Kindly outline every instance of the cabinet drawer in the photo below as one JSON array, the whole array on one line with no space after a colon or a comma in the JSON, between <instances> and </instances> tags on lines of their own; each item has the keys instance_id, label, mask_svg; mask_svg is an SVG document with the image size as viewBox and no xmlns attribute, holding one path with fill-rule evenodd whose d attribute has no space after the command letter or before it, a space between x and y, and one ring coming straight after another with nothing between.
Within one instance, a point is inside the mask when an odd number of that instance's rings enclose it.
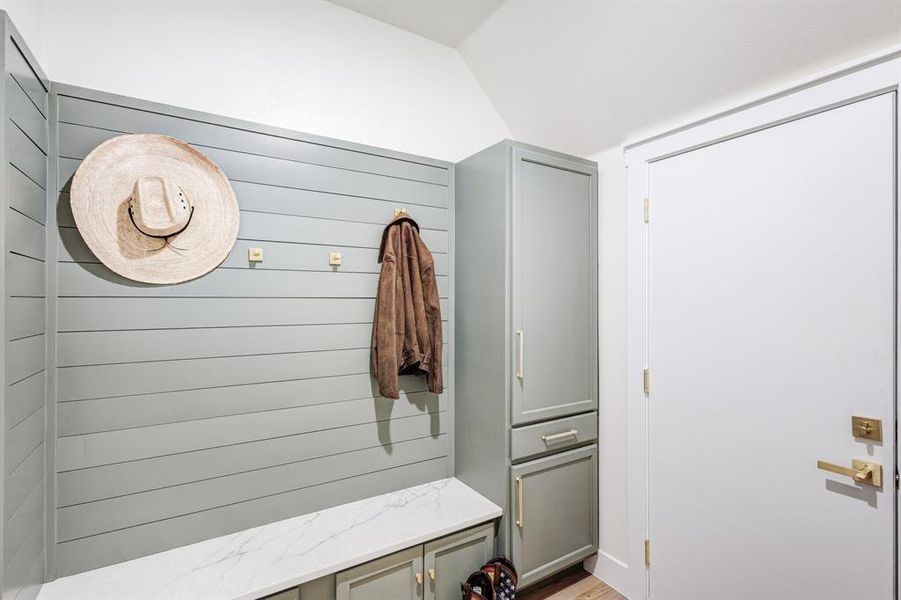
<instances>
[{"instance_id":1,"label":"cabinet drawer","mask_svg":"<svg viewBox=\"0 0 901 600\"><path fill-rule=\"evenodd\" d=\"M550 452L558 451L595 440L597 436L597 412L592 412L581 415L559 419L513 429L511 433L511 459L516 461Z\"/></svg>"}]
</instances>

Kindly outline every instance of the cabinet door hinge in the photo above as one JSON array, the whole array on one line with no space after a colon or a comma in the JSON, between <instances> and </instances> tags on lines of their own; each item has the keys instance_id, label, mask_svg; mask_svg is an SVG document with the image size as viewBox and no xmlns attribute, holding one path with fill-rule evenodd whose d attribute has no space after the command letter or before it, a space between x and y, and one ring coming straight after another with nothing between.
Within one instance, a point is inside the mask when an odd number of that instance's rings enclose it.
<instances>
[{"instance_id":1,"label":"cabinet door hinge","mask_svg":"<svg viewBox=\"0 0 901 600\"><path fill-rule=\"evenodd\" d=\"M644 200L643 209L643 219L645 223L649 223L649 198L645 196Z\"/></svg>"},{"instance_id":2,"label":"cabinet door hinge","mask_svg":"<svg viewBox=\"0 0 901 600\"><path fill-rule=\"evenodd\" d=\"M644 558L646 566L650 566L650 540L646 539L644 542Z\"/></svg>"},{"instance_id":3,"label":"cabinet door hinge","mask_svg":"<svg viewBox=\"0 0 901 600\"><path fill-rule=\"evenodd\" d=\"M646 367L643 371L643 386L644 394L648 397L650 390L650 371Z\"/></svg>"}]
</instances>

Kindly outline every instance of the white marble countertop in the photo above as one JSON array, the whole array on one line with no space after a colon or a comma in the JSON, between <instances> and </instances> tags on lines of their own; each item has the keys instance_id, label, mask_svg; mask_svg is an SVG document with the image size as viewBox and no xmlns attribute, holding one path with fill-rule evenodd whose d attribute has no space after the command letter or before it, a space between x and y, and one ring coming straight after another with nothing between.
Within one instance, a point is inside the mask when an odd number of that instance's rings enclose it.
<instances>
[{"instance_id":1,"label":"white marble countertop","mask_svg":"<svg viewBox=\"0 0 901 600\"><path fill-rule=\"evenodd\" d=\"M499 507L454 478L438 481L338 506L60 579L43 585L38 600L177 600L250 600L287 589L368 561L499 517L502 512Z\"/></svg>"}]
</instances>

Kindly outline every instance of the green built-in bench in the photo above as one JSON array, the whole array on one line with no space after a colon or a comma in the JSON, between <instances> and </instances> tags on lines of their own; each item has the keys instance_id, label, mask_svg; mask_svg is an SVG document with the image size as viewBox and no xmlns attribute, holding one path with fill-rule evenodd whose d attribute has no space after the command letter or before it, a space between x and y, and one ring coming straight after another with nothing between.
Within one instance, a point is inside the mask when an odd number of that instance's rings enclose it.
<instances>
[{"instance_id":1,"label":"green built-in bench","mask_svg":"<svg viewBox=\"0 0 901 600\"><path fill-rule=\"evenodd\" d=\"M57 580L43 585L38 600L254 600L272 595L279 600L398 600L409 597L436 600L459 597L459 583L494 551L494 520L500 516L502 509L456 479L445 479L277 522Z\"/></svg>"}]
</instances>

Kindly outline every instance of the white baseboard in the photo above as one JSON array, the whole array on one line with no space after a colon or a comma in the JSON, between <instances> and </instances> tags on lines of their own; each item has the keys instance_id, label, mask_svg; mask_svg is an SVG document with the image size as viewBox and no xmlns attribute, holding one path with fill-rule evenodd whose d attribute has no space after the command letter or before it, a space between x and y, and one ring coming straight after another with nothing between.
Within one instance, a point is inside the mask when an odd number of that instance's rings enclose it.
<instances>
[{"instance_id":1,"label":"white baseboard","mask_svg":"<svg viewBox=\"0 0 901 600\"><path fill-rule=\"evenodd\" d=\"M628 598L626 591L628 587L629 576L629 570L628 565L616 558L600 550L597 555L588 558L583 562L583 567L618 592Z\"/></svg>"}]
</instances>

